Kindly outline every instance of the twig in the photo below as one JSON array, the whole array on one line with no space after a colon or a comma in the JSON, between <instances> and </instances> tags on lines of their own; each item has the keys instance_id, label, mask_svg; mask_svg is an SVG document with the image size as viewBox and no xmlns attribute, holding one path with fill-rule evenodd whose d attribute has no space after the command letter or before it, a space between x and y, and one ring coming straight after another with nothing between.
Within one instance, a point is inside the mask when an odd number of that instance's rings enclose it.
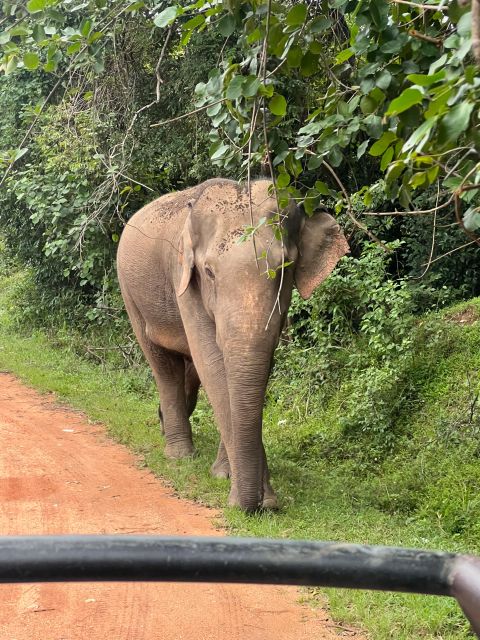
<instances>
[{"instance_id":1,"label":"twig","mask_svg":"<svg viewBox=\"0 0 480 640\"><path fill-rule=\"evenodd\" d=\"M218 100L205 105L180 116L175 117L167 120L156 123L150 125L151 128L162 126L181 120L197 113L205 110L210 107L225 101L227 98L222 98Z\"/></svg>"},{"instance_id":2,"label":"twig","mask_svg":"<svg viewBox=\"0 0 480 640\"><path fill-rule=\"evenodd\" d=\"M420 276L414 279L422 279L426 274L430 268L432 261L435 245L436 228L437 218L437 214L438 208L434 212L433 220L432 239L429 257L427 264L424 270ZM436 201L438 206L438 202L440 193L440 185L438 182L437 187L437 197Z\"/></svg>"},{"instance_id":3,"label":"twig","mask_svg":"<svg viewBox=\"0 0 480 640\"><path fill-rule=\"evenodd\" d=\"M255 130L258 112L257 105L257 101L255 100L253 105L251 122L250 127L250 133L248 142L247 173L247 185L249 204L249 209L251 226L254 227L253 214L253 209L251 187L251 150L254 130ZM255 233L253 233L252 237L255 260L257 268L258 269L259 267L256 244Z\"/></svg>"},{"instance_id":4,"label":"twig","mask_svg":"<svg viewBox=\"0 0 480 640\"><path fill-rule=\"evenodd\" d=\"M160 67L164 57L168 43L170 39L173 29L173 25L171 25L168 31L160 54L155 70L157 80L156 93L156 102L158 103L160 99L160 85L163 84L163 80L160 75Z\"/></svg>"},{"instance_id":5,"label":"twig","mask_svg":"<svg viewBox=\"0 0 480 640\"><path fill-rule=\"evenodd\" d=\"M453 249L432 260L430 264L432 264L438 261L455 252L465 248L471 245L476 243L476 240L473 240ZM425 263L420 266L427 266L425 265L429 263Z\"/></svg>"},{"instance_id":6,"label":"twig","mask_svg":"<svg viewBox=\"0 0 480 640\"><path fill-rule=\"evenodd\" d=\"M403 212L398 211L382 212L363 212L362 215L371 216L414 216L425 215L438 212L439 210L447 207L451 204L453 200L453 195L447 202L437 206L430 209L409 211Z\"/></svg>"},{"instance_id":7,"label":"twig","mask_svg":"<svg viewBox=\"0 0 480 640\"><path fill-rule=\"evenodd\" d=\"M386 247L384 243L374 234L368 229L366 225L359 221L357 219L354 215L350 198L342 182L333 168L323 159L322 163L332 175L340 188L346 200L347 204L347 212L349 216L352 221L356 226L364 231L370 238L372 240L382 247L386 252L391 253L391 250Z\"/></svg>"},{"instance_id":8,"label":"twig","mask_svg":"<svg viewBox=\"0 0 480 640\"><path fill-rule=\"evenodd\" d=\"M406 0L389 0L390 3L397 4L401 4L421 9L428 10L446 12L448 11L448 7L437 5L430 5L413 2Z\"/></svg>"},{"instance_id":9,"label":"twig","mask_svg":"<svg viewBox=\"0 0 480 640\"><path fill-rule=\"evenodd\" d=\"M427 35L414 29L410 29L408 33L413 37L433 44L437 46L442 46L443 44L443 39Z\"/></svg>"}]
</instances>

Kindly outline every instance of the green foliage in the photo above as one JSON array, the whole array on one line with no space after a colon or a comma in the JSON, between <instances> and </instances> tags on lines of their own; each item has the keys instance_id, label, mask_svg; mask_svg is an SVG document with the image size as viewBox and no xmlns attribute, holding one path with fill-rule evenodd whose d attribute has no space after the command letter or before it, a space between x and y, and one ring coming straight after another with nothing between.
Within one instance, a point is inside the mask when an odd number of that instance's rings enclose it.
<instances>
[{"instance_id":1,"label":"green foliage","mask_svg":"<svg viewBox=\"0 0 480 640\"><path fill-rule=\"evenodd\" d=\"M218 38L208 36L191 44L188 54L180 49L165 63L162 72L168 74L169 82L149 111L141 109L155 92L156 74L150 62L159 43L136 29L135 21L126 20L117 30L116 38L122 42L121 55L105 57L105 70L100 81L84 70L79 77L79 87L62 87L62 93L40 111L41 99L52 90L43 74L17 74L16 78L1 77L0 109L7 115L0 124L0 140L8 163L27 127L33 123L36 131L28 141L28 152L6 175L0 194L0 221L7 243L24 263L33 267L36 291L31 290L31 301L24 306L24 321L51 324L54 309L61 324L68 315L71 321L83 325L91 321L110 323L113 315L117 319L123 306L118 292L114 264L117 243L126 219L147 201L164 192L194 184L210 176L204 120L181 121L167 128L151 129L152 122L182 115L186 106L193 103L193 88L205 71L209 59L222 45ZM192 149L198 151L192 159ZM199 64L199 57L207 62Z\"/></svg>"},{"instance_id":2,"label":"green foliage","mask_svg":"<svg viewBox=\"0 0 480 640\"><path fill-rule=\"evenodd\" d=\"M442 202L456 198L467 206L464 220L470 232L478 228L478 170L477 109L479 90L471 48L471 14L455 2L447 8L433 3L423 23L424 8L375 0L358 3L346 0L335 3L335 11L323 3L257 3L237 2L234 9L225 2L222 23L228 19L229 29L222 30L225 36L236 39L236 50L211 71L208 82L197 85L198 106L207 106L212 125L210 154L214 163L225 167L253 165L268 156L279 173L280 200L284 199L283 190L304 201L310 213L322 194L310 178L310 173L323 175L338 212L349 206L344 190L339 188L339 178L332 179L332 167L348 172L352 157L361 158L367 152L379 160L361 190L365 204L369 204L380 177L384 177L388 199L408 210L416 193L436 185ZM185 8L171 7L163 12L170 24L178 14L192 16L181 30L204 29L210 18L205 2L198 2ZM295 113L295 103L286 93L286 84L299 79L310 85L303 111L292 124L286 119ZM282 180L287 173L292 180Z\"/></svg>"}]
</instances>

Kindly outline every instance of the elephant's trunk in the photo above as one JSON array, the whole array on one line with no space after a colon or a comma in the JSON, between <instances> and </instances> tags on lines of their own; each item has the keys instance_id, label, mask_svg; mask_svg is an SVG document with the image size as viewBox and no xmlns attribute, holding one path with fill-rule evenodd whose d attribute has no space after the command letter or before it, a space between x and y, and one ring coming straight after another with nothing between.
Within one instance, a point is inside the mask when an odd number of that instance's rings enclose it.
<instances>
[{"instance_id":1,"label":"elephant's trunk","mask_svg":"<svg viewBox=\"0 0 480 640\"><path fill-rule=\"evenodd\" d=\"M253 346L250 339L248 347L237 345L237 348L229 347L224 353L230 400L231 414L231 436L228 451L232 474L232 486L230 502L247 511L254 511L262 505L264 488L265 462L262 440L262 421L263 407L273 350L269 336L263 331L263 342Z\"/></svg>"}]
</instances>

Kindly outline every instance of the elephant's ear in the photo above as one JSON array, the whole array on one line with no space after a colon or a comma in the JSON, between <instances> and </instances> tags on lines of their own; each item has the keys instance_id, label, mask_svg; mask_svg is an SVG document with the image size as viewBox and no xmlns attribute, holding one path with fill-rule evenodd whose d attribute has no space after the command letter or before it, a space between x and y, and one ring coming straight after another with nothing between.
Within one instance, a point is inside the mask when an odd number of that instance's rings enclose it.
<instances>
[{"instance_id":1,"label":"elephant's ear","mask_svg":"<svg viewBox=\"0 0 480 640\"><path fill-rule=\"evenodd\" d=\"M180 250L179 259L182 269L180 283L177 289L177 296L179 297L183 295L189 285L192 276L194 265L194 253L192 235L192 229L191 212L190 212L185 222L181 237L179 249Z\"/></svg>"},{"instance_id":2,"label":"elephant's ear","mask_svg":"<svg viewBox=\"0 0 480 640\"><path fill-rule=\"evenodd\" d=\"M340 258L349 252L349 246L341 229L333 217L325 212L318 212L310 218L306 218L300 233L300 237L298 246L299 252L295 272L295 282L298 290L303 299L309 298L315 289L332 271Z\"/></svg>"}]
</instances>

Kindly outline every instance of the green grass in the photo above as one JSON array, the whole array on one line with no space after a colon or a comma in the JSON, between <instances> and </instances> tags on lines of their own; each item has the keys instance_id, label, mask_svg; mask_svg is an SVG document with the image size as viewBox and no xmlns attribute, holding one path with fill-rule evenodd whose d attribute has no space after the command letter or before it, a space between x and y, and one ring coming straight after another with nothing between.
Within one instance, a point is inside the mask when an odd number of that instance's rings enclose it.
<instances>
[{"instance_id":1,"label":"green grass","mask_svg":"<svg viewBox=\"0 0 480 640\"><path fill-rule=\"evenodd\" d=\"M480 463L478 449L477 414L469 421L473 393L477 390L480 366L480 322L462 325L455 314L471 309L480 316L480 304L477 300L429 319L438 336L425 338L408 373L417 389L396 421L397 435L392 449L376 462L362 458L361 447L368 448L369 433L342 440L340 415L343 400L341 387L322 408L314 393L307 410L304 397L294 398L287 382L275 379L265 410L265 437L274 485L283 505L279 512L249 516L229 507L224 509L224 524L232 534L268 537L305 538L478 552L480 528ZM157 425L157 394L142 365L123 371L106 364L95 364L79 357L73 342L57 346L40 330L28 335L27 328L10 323L22 284L22 274L0 276L0 366L39 390L56 392L59 400L85 412L90 418L104 422L111 436L140 455L147 466L173 486L180 495L217 507L225 505L229 483L211 478L208 469L215 456L218 438L207 402L202 397L192 420L198 456L191 460L171 462L162 455L163 441ZM423 638L448 640L468 638L468 626L455 602L449 599L362 591L328 590L328 605L335 620L362 627L374 640ZM310 602L324 602L324 592L312 589L306 596Z\"/></svg>"}]
</instances>

